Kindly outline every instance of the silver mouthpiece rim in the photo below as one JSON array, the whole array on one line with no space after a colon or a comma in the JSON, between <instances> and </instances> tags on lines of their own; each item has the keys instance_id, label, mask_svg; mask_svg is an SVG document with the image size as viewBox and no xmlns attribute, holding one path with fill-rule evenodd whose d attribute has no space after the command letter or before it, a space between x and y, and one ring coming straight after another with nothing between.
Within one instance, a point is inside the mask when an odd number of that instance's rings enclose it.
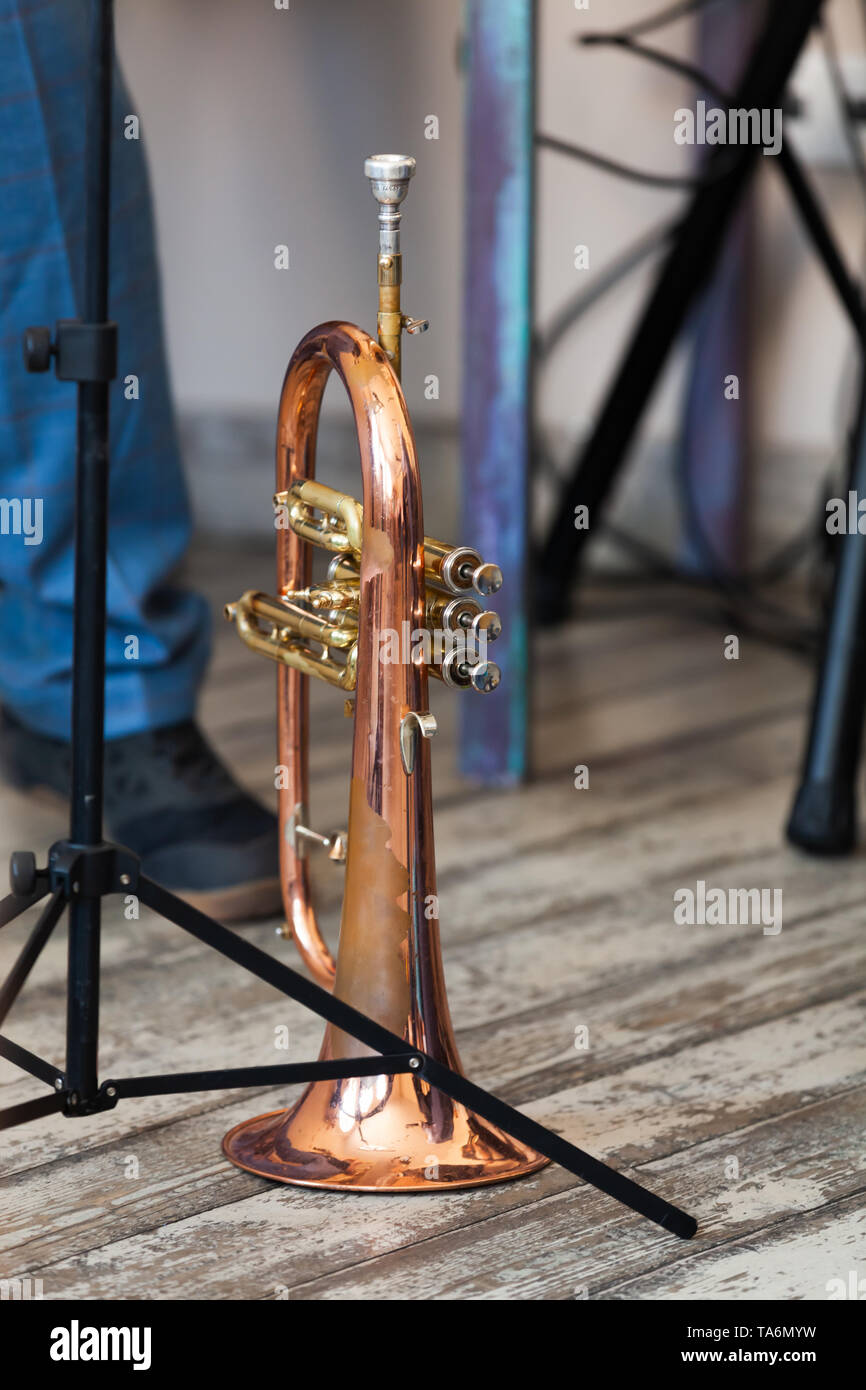
<instances>
[{"instance_id":1,"label":"silver mouthpiece rim","mask_svg":"<svg viewBox=\"0 0 866 1390\"><path fill-rule=\"evenodd\" d=\"M372 181L384 184L406 184L414 176L417 161L411 156L392 154L377 154L366 159L364 167L366 177Z\"/></svg>"}]
</instances>

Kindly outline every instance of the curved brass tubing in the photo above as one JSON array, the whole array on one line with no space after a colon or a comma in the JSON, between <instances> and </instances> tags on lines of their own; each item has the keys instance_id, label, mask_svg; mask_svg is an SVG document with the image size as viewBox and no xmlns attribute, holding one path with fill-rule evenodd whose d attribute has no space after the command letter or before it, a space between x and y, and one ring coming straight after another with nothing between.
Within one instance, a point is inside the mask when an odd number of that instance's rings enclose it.
<instances>
[{"instance_id":1,"label":"curved brass tubing","mask_svg":"<svg viewBox=\"0 0 866 1390\"><path fill-rule=\"evenodd\" d=\"M424 623L424 605L420 566L420 488L413 435L401 389L382 349L362 329L343 323L327 323L309 332L296 349L285 376L279 405L276 457L276 491L288 492L295 481L314 480L316 437L322 394L331 371L336 371L349 395L359 439L364 494L359 645L356 670L355 773L376 754L375 739L370 747L370 700L377 706L382 693L376 679L382 672L371 645L380 627L399 628L404 615L417 627ZM309 777L305 731L308 725L308 679L299 670L281 666L278 671L278 762L286 768L286 788L280 792L281 875L287 923L302 957L320 983L333 984L337 968L319 930L311 895L306 843L297 843L293 827L308 815ZM403 665L393 668L398 686L381 715L386 725L379 733L383 748L399 749L399 722L408 709L426 709L426 672L420 667ZM311 567L309 539L291 528L278 531L278 592L281 596L309 587ZM378 773L368 766L367 772L400 803L388 811L404 820L406 810L402 768L397 779L389 765ZM422 780L428 792L421 817L430 825L429 776ZM354 532L352 498L340 516ZM397 563L404 552L413 559L405 566ZM351 887L347 868L346 899Z\"/></svg>"}]
</instances>

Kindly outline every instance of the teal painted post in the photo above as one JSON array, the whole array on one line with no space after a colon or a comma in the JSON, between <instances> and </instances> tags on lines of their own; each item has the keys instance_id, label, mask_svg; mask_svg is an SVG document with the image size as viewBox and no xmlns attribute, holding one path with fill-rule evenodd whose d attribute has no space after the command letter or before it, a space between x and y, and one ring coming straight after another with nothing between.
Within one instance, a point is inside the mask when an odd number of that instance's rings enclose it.
<instances>
[{"instance_id":1,"label":"teal painted post","mask_svg":"<svg viewBox=\"0 0 866 1390\"><path fill-rule=\"evenodd\" d=\"M489 601L503 618L503 633L488 654L502 667L502 685L487 697L466 692L462 700L460 769L475 781L488 785L513 784L526 776L529 704L528 552L529 546L528 474L530 461L534 79L534 0L469 0L467 16L466 222L464 320L464 387L462 437L462 543L477 545L485 559L500 564L505 580L502 590Z\"/></svg>"}]
</instances>

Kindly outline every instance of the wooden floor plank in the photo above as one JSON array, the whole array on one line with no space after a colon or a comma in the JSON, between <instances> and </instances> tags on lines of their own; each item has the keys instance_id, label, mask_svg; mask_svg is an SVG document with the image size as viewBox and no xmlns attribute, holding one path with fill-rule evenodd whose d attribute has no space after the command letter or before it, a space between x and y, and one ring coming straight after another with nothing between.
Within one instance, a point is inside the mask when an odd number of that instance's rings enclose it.
<instances>
[{"instance_id":1,"label":"wooden floor plank","mask_svg":"<svg viewBox=\"0 0 866 1390\"><path fill-rule=\"evenodd\" d=\"M695 1264L727 1264L726 1251L743 1233L761 1232L760 1240L772 1240L774 1228L795 1213L808 1213L811 1221L825 1206L866 1188L861 1139L866 1097L862 1088L789 1115L752 1126L637 1169L639 1180L669 1194L689 1193L689 1208L699 1219L699 1233L692 1243L659 1246L650 1228L614 1215L585 1227L604 1200L584 1187L552 1194L515 1215L498 1214L479 1228L466 1228L457 1236L434 1239L395 1258L373 1258L360 1269L309 1282L293 1290L294 1297L334 1299L344 1297L351 1276L353 1298L397 1298L401 1276L407 1289L415 1288L423 1264L425 1292L408 1296L433 1298L554 1299L661 1296L649 1290L665 1288L671 1297L735 1297L708 1277L701 1281L701 1292L687 1292ZM806 1272L810 1297L821 1298L825 1293L810 1270ZM521 1246L539 1254L538 1259L519 1259ZM769 1298L789 1296L786 1288L757 1295Z\"/></svg>"},{"instance_id":2,"label":"wooden floor plank","mask_svg":"<svg viewBox=\"0 0 866 1390\"><path fill-rule=\"evenodd\" d=\"M473 1298L481 1295L512 1280L523 1290L510 1296L527 1297L527 1280L540 1290L555 1252L583 1251L581 1267L588 1278L587 1250L608 1234L591 1278L608 1282L626 1270L621 1242L611 1243L607 1226L634 1232L638 1250L653 1249L656 1261L672 1260L683 1246L607 1199L551 1170L525 1181L443 1197L320 1193L253 1184L250 1195L47 1266L27 1266L44 1279L47 1297L135 1297L145 1288L149 1297L264 1298L280 1286L309 1285L311 1269L343 1282L341 1294L329 1288L327 1296L380 1297L448 1297L457 1280ZM673 1079L668 1062L649 1062L525 1107L531 1114L574 1138L598 1156L639 1164L745 1128L864 1084L864 1060L853 1039L865 1002L863 994L691 1050L696 1072L688 1079ZM547 1202L545 1183L571 1182L575 1206ZM693 1179L679 1191L657 1188L688 1209L699 1193ZM465 1208L473 1205L472 1222L465 1220ZM385 1256L374 1270L371 1255ZM466 1255L455 1259L455 1245Z\"/></svg>"},{"instance_id":3,"label":"wooden floor plank","mask_svg":"<svg viewBox=\"0 0 866 1390\"><path fill-rule=\"evenodd\" d=\"M862 1280L862 1259L866 1229L866 1210L861 1193L847 1201L830 1204L802 1217L795 1217L723 1249L694 1257L687 1270L672 1270L632 1281L612 1291L607 1297L694 1300L739 1300L817 1301L839 1296L839 1284L850 1290L852 1272L856 1281Z\"/></svg>"},{"instance_id":4,"label":"wooden floor plank","mask_svg":"<svg viewBox=\"0 0 866 1390\"><path fill-rule=\"evenodd\" d=\"M581 1017L590 1019L594 1042L590 1052L576 1055L572 1043L575 1013L574 1003L476 1027L463 1041L464 1058L472 1076L520 1103L522 1093L515 1094L514 1078L536 1070L547 1054L549 1064L543 1082L531 1075L529 1088L534 1096L552 1092L693 1044L698 1039L718 1038L734 1018L739 1029L755 1026L772 995L772 984L788 1005L788 980L831 971L836 992L843 992L863 923L851 930L847 953L835 930L827 930L824 943L815 943L805 929L789 935L803 938L784 966L776 960L762 991L754 972L735 986L717 960L696 962L693 971L677 972L668 998L642 1003L639 989L625 993L629 1003L623 1013L622 988L612 988L586 1001ZM53 1169L48 1161L24 1170L2 1200L4 1235L0 1235L0 1250L14 1248L20 1238L19 1215L28 1210L51 1249L57 1241L65 1252L80 1239L102 1244L118 1224L114 1201L106 1205L106 1169L135 1210L139 1210L135 1189L142 1186L142 1201L155 1210L161 1204L164 1219L178 1215L178 1156L164 1134L180 1135L179 1125L162 1124L151 1140L147 1134L122 1137L100 1130L92 1164L78 1157L69 1208L54 1191ZM229 1190L230 1169L215 1159L220 1134L236 1119L252 1112L257 1104L250 1098L232 1103L225 1114L196 1115L185 1130L183 1193L210 1206ZM142 1184L122 1180L124 1159L141 1144L149 1147ZM74 1214L84 1208L88 1228L72 1232ZM138 1112L132 1102L118 1118L122 1130ZM285 1103L278 1092L264 1106ZM799 956L804 949L810 957L805 967ZM483 1001L489 1006L489 990L482 989ZM643 995L653 995L648 984Z\"/></svg>"}]
</instances>

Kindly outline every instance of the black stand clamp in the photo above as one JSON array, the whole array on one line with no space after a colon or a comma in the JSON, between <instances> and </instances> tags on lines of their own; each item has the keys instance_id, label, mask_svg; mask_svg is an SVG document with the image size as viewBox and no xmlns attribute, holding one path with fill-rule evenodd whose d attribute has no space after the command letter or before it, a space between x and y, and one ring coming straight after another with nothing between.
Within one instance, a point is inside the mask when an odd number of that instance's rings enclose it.
<instances>
[{"instance_id":1,"label":"black stand clamp","mask_svg":"<svg viewBox=\"0 0 866 1390\"><path fill-rule=\"evenodd\" d=\"M42 326L27 329L24 339L24 358L27 371L34 373L48 372L53 358L57 379L79 383L90 382L108 383L115 378L117 367L117 324L112 322L98 324L82 323L79 319L58 320L53 339L49 328Z\"/></svg>"}]
</instances>

